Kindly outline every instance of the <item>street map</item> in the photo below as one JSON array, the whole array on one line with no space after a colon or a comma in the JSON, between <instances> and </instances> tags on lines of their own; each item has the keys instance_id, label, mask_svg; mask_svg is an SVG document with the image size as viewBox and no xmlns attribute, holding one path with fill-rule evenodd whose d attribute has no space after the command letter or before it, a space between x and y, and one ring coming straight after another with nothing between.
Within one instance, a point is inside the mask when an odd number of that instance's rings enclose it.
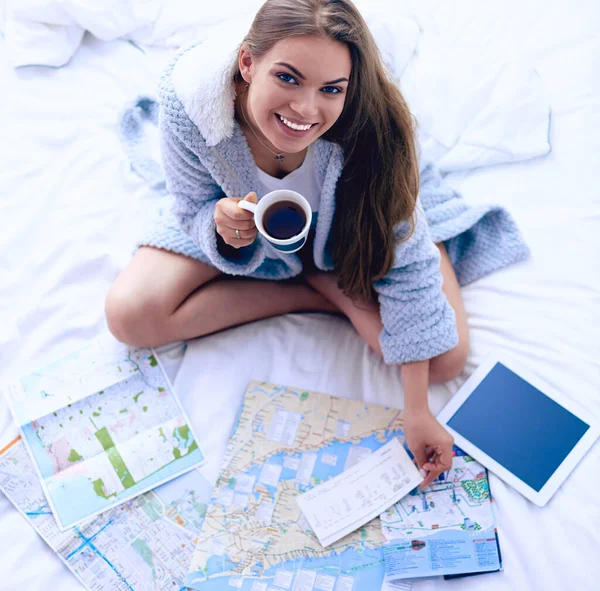
<instances>
[{"instance_id":1,"label":"street map","mask_svg":"<svg viewBox=\"0 0 600 591\"><path fill-rule=\"evenodd\" d=\"M51 508L62 531L155 487L199 465L203 459L186 417L153 351L149 349L134 349L120 343L108 335L102 335L84 348L24 377L17 384L7 388L7 398L40 477Z\"/></svg>"},{"instance_id":2,"label":"street map","mask_svg":"<svg viewBox=\"0 0 600 591\"><path fill-rule=\"evenodd\" d=\"M398 410L267 383L252 382L248 387L194 553L186 583L190 587L207 591L229 591L233 588L245 591L269 591L289 589L293 591L343 591L380 590L384 577L383 545L385 541L377 518L325 549L321 546L305 520L296 501L299 494L341 472L363 459L397 436L402 437L402 412Z\"/></svg>"},{"instance_id":3,"label":"street map","mask_svg":"<svg viewBox=\"0 0 600 591\"><path fill-rule=\"evenodd\" d=\"M384 550L387 578L392 581L407 578L495 571L501 569L501 560L487 473L485 468L461 450L455 447L452 468L422 490L415 489L382 515L381 522L383 534L390 543Z\"/></svg>"},{"instance_id":4,"label":"street map","mask_svg":"<svg viewBox=\"0 0 600 591\"><path fill-rule=\"evenodd\" d=\"M494 516L490 508L491 499L486 471L483 466L459 450L455 450L452 469L448 472L444 473L430 485L421 490L415 489L381 516L382 528L385 538L390 539L424 537L449 529L474 532L488 529L494 525Z\"/></svg>"},{"instance_id":5,"label":"street map","mask_svg":"<svg viewBox=\"0 0 600 591\"><path fill-rule=\"evenodd\" d=\"M106 512L90 521L61 532L46 500L35 469L22 441L19 437L0 453L0 489L26 518L49 546L55 551L84 586L93 591L184 591L184 582L196 539L201 528L212 487L197 470L193 470L174 480Z\"/></svg>"}]
</instances>

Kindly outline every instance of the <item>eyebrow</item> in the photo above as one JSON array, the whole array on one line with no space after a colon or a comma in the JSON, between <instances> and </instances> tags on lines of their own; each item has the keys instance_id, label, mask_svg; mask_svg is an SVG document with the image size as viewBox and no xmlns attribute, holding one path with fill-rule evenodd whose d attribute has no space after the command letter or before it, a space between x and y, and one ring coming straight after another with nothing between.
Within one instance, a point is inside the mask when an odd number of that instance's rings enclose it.
<instances>
[{"instance_id":1,"label":"eyebrow","mask_svg":"<svg viewBox=\"0 0 600 591\"><path fill-rule=\"evenodd\" d=\"M283 66L288 68L296 75L302 80L306 80L305 76L293 66L285 62L276 62L276 66L277 65ZM342 82L348 82L348 79L344 77L331 81L323 83L326 85L334 84Z\"/></svg>"}]
</instances>

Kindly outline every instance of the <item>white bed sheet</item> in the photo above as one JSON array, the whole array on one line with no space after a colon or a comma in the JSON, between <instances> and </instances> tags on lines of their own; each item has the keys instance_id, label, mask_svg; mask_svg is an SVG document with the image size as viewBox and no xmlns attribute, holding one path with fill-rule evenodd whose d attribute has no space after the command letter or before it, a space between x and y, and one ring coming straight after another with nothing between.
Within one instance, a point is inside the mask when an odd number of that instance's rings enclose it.
<instances>
[{"instance_id":1,"label":"white bed sheet","mask_svg":"<svg viewBox=\"0 0 600 591\"><path fill-rule=\"evenodd\" d=\"M0 192L0 379L18 375L31 366L79 345L105 328L103 301L108 287L129 258L137 229L161 201L129 169L115 132L119 110L141 92L155 94L155 82L170 54L150 48L143 52L127 42L102 43L88 36L66 69L40 68L11 70L0 47L0 127L2 134ZM462 290L472 334L472 351L464 375L453 383L431 389L431 407L437 412L492 347L500 347L523 357L540 377L600 417L600 353L596 327L600 326L600 197L596 176L600 147L599 14L595 2L579 2L569 8L562 2L502 3L502 8L483 8L469 0L459 7L451 2L437 11L424 1L416 11L420 26L475 43L489 36L506 43L507 49L534 61L552 104L551 154L543 159L450 175L451 182L473 203L494 201L507 206L516 218L533 252L529 262L497 273ZM384 365L368 350L344 320L324 315L292 315L242 327L165 350L162 355L209 458L204 472L215 478L237 406L249 379L260 379L398 406L403 405L398 370ZM462 589L594 589L600 576L597 548L600 544L600 448L597 444L545 509L538 509L492 475L505 569L503 573L450 582L432 580L415 583L415 590ZM5 499L0 495L0 589L76 589L81 586ZM5 402L0 400L0 433L5 441L14 430Z\"/></svg>"}]
</instances>

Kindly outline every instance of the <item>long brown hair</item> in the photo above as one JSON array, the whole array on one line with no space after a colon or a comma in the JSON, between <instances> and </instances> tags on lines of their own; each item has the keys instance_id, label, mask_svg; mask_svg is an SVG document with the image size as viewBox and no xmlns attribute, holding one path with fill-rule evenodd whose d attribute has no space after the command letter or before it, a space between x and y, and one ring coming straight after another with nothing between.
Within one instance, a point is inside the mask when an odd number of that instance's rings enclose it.
<instances>
[{"instance_id":1,"label":"long brown hair","mask_svg":"<svg viewBox=\"0 0 600 591\"><path fill-rule=\"evenodd\" d=\"M419 176L412 115L393 78L384 66L377 46L364 20L351 0L267 0L258 12L244 41L255 58L260 59L280 40L293 36L321 36L345 43L350 49L352 68L344 109L336 123L323 135L324 139L339 144L344 150L344 168L336 190L336 208L333 223L333 260L340 287L348 296L371 299L373 282L387 274L394 262L396 239L393 228L401 221L410 221L410 228L414 227L414 215L419 187ZM406 240L410 232L400 238Z\"/></svg>"}]
</instances>

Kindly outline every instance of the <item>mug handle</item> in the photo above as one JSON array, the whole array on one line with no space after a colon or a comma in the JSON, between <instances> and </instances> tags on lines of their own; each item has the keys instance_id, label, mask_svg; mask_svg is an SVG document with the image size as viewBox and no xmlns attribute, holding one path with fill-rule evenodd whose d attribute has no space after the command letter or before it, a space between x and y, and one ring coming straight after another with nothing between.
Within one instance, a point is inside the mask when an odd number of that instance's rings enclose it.
<instances>
[{"instance_id":1,"label":"mug handle","mask_svg":"<svg viewBox=\"0 0 600 591\"><path fill-rule=\"evenodd\" d=\"M254 214L256 212L257 204L247 201L246 201L242 199L238 203L238 207L239 207L248 211Z\"/></svg>"}]
</instances>

